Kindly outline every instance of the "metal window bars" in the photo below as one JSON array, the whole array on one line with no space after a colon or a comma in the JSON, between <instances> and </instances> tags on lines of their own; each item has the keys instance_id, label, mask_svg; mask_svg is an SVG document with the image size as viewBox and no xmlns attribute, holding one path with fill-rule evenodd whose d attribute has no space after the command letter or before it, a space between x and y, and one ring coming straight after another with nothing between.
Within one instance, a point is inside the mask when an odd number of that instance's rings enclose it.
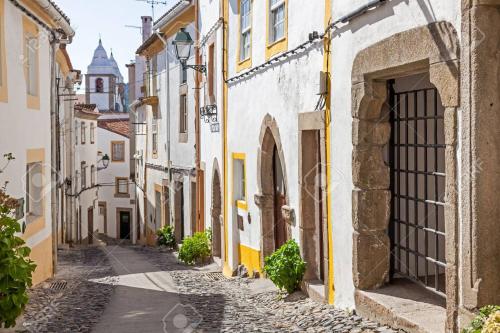
<instances>
[{"instance_id":1,"label":"metal window bars","mask_svg":"<svg viewBox=\"0 0 500 333\"><path fill-rule=\"evenodd\" d=\"M391 172L392 205L389 232L391 243L391 278L408 278L422 285L428 289L444 297L446 292L445 271L446 264L445 253L445 226L444 222L445 186L444 158L445 154L443 108L439 105L438 92L434 87L400 92L396 92L394 79L388 82L391 128L391 137L389 153Z\"/></svg>"}]
</instances>

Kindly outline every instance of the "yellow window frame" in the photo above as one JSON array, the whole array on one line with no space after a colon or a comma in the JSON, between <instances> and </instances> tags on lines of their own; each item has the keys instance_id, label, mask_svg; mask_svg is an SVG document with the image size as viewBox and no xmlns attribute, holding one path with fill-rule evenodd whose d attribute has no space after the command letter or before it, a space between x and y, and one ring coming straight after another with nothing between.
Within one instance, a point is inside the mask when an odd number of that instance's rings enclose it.
<instances>
[{"instance_id":1,"label":"yellow window frame","mask_svg":"<svg viewBox=\"0 0 500 333\"><path fill-rule=\"evenodd\" d=\"M246 154L244 153L234 153L232 154L233 164L233 175L232 180L233 178L232 190L233 202L235 202L236 206L240 209L247 211L248 209L248 202L247 204L248 196L247 194L248 188L246 176ZM234 163L237 159L238 160L242 161L243 165L243 179L245 186L244 190L245 200L235 200L234 195L234 176L235 172L234 167Z\"/></svg>"},{"instance_id":2,"label":"yellow window frame","mask_svg":"<svg viewBox=\"0 0 500 333\"><path fill-rule=\"evenodd\" d=\"M275 55L279 53L285 52L288 48L288 0L284 0L285 10L284 36L284 37L276 41L270 41L270 37L271 27L270 28L271 21L270 19L271 15L270 4L270 0L266 0L266 45L265 56L266 60L271 59Z\"/></svg>"},{"instance_id":3,"label":"yellow window frame","mask_svg":"<svg viewBox=\"0 0 500 333\"><path fill-rule=\"evenodd\" d=\"M242 60L240 56L241 48L241 36L242 38L241 31L241 1L243 0L238 0L238 44L237 48L236 71L238 72L250 68L252 65L252 48L253 26L253 0L250 0L250 49L248 58Z\"/></svg>"},{"instance_id":4,"label":"yellow window frame","mask_svg":"<svg viewBox=\"0 0 500 333\"><path fill-rule=\"evenodd\" d=\"M27 102L27 106L29 109L40 110L40 74L39 51L40 47L39 30L37 25L30 19L26 16L23 16L23 36L22 34L23 42L23 46L24 58L28 57L28 50L29 46L27 42L29 38L33 38L37 39L37 46L35 60L36 58L36 95L30 95L26 90ZM24 69L25 79L27 83L28 81L29 72L28 70L27 61L25 61Z\"/></svg>"}]
</instances>

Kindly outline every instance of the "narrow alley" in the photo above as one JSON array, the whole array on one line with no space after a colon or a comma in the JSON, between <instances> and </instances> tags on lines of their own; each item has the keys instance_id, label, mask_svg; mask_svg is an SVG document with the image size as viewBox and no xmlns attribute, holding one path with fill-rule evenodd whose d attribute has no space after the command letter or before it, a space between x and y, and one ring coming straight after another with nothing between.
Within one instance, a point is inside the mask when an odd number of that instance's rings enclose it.
<instances>
[{"instance_id":1,"label":"narrow alley","mask_svg":"<svg viewBox=\"0 0 500 333\"><path fill-rule=\"evenodd\" d=\"M279 297L277 290L268 279L226 278L216 270L215 264L202 267L188 267L178 262L174 253L140 246L110 245L59 251L60 271L56 277L47 281L31 291L31 299L26 309L23 328L25 332L94 332L98 333L169 332L331 332L332 328L337 332L383 332L390 333L396 331L324 304L318 303L308 298L301 292L297 292L283 299Z\"/></svg>"}]
</instances>

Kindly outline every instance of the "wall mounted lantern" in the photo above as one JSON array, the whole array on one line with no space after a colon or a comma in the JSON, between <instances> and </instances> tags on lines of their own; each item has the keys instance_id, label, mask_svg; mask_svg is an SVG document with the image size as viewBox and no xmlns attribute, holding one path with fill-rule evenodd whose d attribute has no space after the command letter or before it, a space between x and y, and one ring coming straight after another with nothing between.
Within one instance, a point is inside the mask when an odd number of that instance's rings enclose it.
<instances>
[{"instance_id":1,"label":"wall mounted lantern","mask_svg":"<svg viewBox=\"0 0 500 333\"><path fill-rule=\"evenodd\" d=\"M110 160L109 156L106 153L98 162L97 171L100 171L105 169L109 166ZM102 167L100 166L99 165L100 162L102 165Z\"/></svg>"},{"instance_id":2,"label":"wall mounted lantern","mask_svg":"<svg viewBox=\"0 0 500 333\"><path fill-rule=\"evenodd\" d=\"M197 71L202 73L206 73L206 65L187 65L187 61L191 54L191 50L194 43L189 33L185 28L181 28L179 32L177 33L175 38L172 43L174 45L176 56L179 61L184 68L190 68Z\"/></svg>"}]
</instances>

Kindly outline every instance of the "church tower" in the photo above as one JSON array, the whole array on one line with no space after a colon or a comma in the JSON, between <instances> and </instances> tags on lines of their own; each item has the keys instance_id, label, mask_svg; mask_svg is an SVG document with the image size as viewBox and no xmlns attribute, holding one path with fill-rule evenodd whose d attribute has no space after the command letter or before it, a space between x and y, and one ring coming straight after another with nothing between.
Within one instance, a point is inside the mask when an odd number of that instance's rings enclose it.
<instances>
[{"instance_id":1,"label":"church tower","mask_svg":"<svg viewBox=\"0 0 500 333\"><path fill-rule=\"evenodd\" d=\"M96 104L100 112L127 112L126 93L125 95L126 86L124 82L117 63L112 52L109 58L100 38L99 43L94 53L92 61L87 70L86 79L86 104Z\"/></svg>"}]
</instances>

